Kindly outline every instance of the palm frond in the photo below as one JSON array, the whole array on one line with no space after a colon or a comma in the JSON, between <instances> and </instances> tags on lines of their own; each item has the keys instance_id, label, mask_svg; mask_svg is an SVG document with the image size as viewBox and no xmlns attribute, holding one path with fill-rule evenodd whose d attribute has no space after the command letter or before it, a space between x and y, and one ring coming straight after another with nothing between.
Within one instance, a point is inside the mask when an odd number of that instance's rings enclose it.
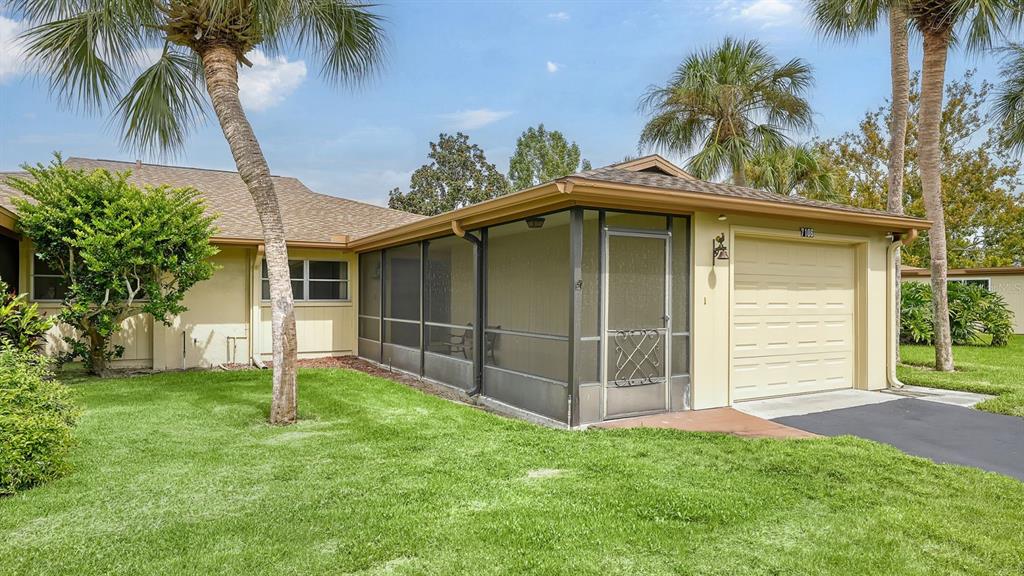
<instances>
[{"instance_id":1,"label":"palm frond","mask_svg":"<svg viewBox=\"0 0 1024 576\"><path fill-rule=\"evenodd\" d=\"M201 78L194 54L183 54L167 46L157 61L143 71L127 90L114 109L114 114L119 118L123 145L144 154L162 155L182 149L191 130L205 118L205 96L200 83Z\"/></svg>"},{"instance_id":2,"label":"palm frond","mask_svg":"<svg viewBox=\"0 0 1024 576\"><path fill-rule=\"evenodd\" d=\"M993 109L993 116L1000 133L1001 142L1011 150L1019 154L1024 154L1024 45L1018 44L1012 44L1003 50L1003 58L1000 73L1002 82L997 89Z\"/></svg>"},{"instance_id":3,"label":"palm frond","mask_svg":"<svg viewBox=\"0 0 1024 576\"><path fill-rule=\"evenodd\" d=\"M358 83L366 79L378 69L386 55L385 36L382 26L382 18L371 11L374 5L340 0L300 0L297 5L293 29L295 43L298 48L309 52L321 61L321 74L328 82L343 83Z\"/></svg>"},{"instance_id":4,"label":"palm frond","mask_svg":"<svg viewBox=\"0 0 1024 576\"><path fill-rule=\"evenodd\" d=\"M825 38L837 41L848 41L873 33L893 2L907 0L809 0L810 19L818 34Z\"/></svg>"}]
</instances>

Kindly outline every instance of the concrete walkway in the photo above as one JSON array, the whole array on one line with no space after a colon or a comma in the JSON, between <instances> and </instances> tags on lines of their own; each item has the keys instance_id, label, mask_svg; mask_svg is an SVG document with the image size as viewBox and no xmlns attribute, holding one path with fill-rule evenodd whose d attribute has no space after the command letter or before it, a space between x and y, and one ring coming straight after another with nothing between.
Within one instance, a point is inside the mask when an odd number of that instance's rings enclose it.
<instances>
[{"instance_id":1,"label":"concrete walkway","mask_svg":"<svg viewBox=\"0 0 1024 576\"><path fill-rule=\"evenodd\" d=\"M608 421L600 424L595 427L608 428L654 427L697 432L712 432L727 433L747 437L796 438L815 438L817 434L795 428L748 414L732 408L716 408L701 410L666 413Z\"/></svg>"}]
</instances>

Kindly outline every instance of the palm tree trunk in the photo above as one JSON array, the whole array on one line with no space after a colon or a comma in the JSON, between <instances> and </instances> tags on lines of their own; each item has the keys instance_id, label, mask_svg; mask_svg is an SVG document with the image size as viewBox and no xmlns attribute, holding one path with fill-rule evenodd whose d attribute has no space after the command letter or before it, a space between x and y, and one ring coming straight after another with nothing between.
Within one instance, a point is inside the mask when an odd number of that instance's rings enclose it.
<instances>
[{"instance_id":1,"label":"palm tree trunk","mask_svg":"<svg viewBox=\"0 0 1024 576\"><path fill-rule=\"evenodd\" d=\"M250 124L246 118L239 97L236 53L227 47L212 47L201 53L208 92L214 109L235 161L239 174L250 191L262 224L271 296L273 353L273 395L270 413L270 424L293 424L297 415L297 392L296 369L297 351L295 318L284 226L274 185L267 163Z\"/></svg>"},{"instance_id":2,"label":"palm tree trunk","mask_svg":"<svg viewBox=\"0 0 1024 576\"><path fill-rule=\"evenodd\" d=\"M887 210L900 214L904 213L903 200L903 184L905 164L905 151L909 101L909 65L907 15L902 7L892 6L889 11L890 46L891 56L891 97L889 163ZM894 256L894 272L896 285L895 296L897 314L901 309L901 249L897 246ZM896 360L901 359L898 345L896 351Z\"/></svg>"},{"instance_id":3,"label":"palm tree trunk","mask_svg":"<svg viewBox=\"0 0 1024 576\"><path fill-rule=\"evenodd\" d=\"M950 37L950 30L933 30L924 33L920 111L919 156L922 191L927 217L933 222L929 234L934 321L935 355L935 369L941 371L953 371L953 363L947 294L947 262L946 235L941 185L940 129L944 84L944 76Z\"/></svg>"}]
</instances>

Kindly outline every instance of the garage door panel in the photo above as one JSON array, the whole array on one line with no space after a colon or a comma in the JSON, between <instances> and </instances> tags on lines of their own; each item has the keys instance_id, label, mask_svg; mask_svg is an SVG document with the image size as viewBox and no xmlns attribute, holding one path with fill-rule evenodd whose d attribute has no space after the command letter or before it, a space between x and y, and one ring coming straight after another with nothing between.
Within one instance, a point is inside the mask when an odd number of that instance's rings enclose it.
<instances>
[{"instance_id":1,"label":"garage door panel","mask_svg":"<svg viewBox=\"0 0 1024 576\"><path fill-rule=\"evenodd\" d=\"M780 317L741 317L733 321L733 357L745 358L783 354L800 354L833 351L853 351L851 320L850 316L803 316L786 318Z\"/></svg>"},{"instance_id":2,"label":"garage door panel","mask_svg":"<svg viewBox=\"0 0 1024 576\"><path fill-rule=\"evenodd\" d=\"M852 387L854 366L855 257L853 247L815 243L740 237L735 240L735 263L733 283L731 370L733 401Z\"/></svg>"},{"instance_id":3,"label":"garage door panel","mask_svg":"<svg viewBox=\"0 0 1024 576\"><path fill-rule=\"evenodd\" d=\"M852 353L820 353L779 357L736 358L733 362L733 400L738 401L784 395L807 393L826 390L849 388L853 386L852 377L853 370Z\"/></svg>"}]
</instances>

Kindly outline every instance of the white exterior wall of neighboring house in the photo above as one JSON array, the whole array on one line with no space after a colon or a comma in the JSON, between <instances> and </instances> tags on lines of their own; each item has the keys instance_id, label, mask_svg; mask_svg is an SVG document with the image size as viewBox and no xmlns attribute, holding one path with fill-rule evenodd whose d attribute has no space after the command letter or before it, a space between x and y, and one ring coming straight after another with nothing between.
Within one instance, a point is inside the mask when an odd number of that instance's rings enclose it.
<instances>
[{"instance_id":1,"label":"white exterior wall of neighboring house","mask_svg":"<svg viewBox=\"0 0 1024 576\"><path fill-rule=\"evenodd\" d=\"M959 270L951 270L947 277L948 281L981 280L988 280L990 289L1004 298L1009 308L1014 315L1014 333L1024 335L1024 268L1007 268L1005 269L993 269L987 272L975 271L965 271L961 274ZM930 275L912 275L906 274L901 278L905 282L930 282Z\"/></svg>"}]
</instances>

